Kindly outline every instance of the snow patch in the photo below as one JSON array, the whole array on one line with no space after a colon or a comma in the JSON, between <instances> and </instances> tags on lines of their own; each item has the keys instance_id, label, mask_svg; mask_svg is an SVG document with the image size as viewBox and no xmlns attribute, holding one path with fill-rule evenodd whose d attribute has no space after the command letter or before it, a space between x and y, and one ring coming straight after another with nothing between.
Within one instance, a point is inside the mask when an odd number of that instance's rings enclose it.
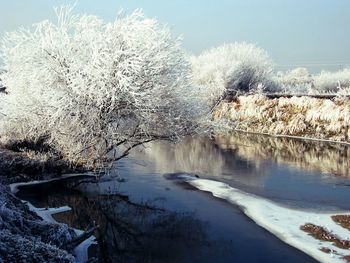
<instances>
[{"instance_id":1,"label":"snow patch","mask_svg":"<svg viewBox=\"0 0 350 263\"><path fill-rule=\"evenodd\" d=\"M300 226L311 223L324 228L341 239L345 240L349 240L350 232L335 223L331 218L332 215L342 214L346 214L350 215L350 211L334 213L321 213L292 209L263 198L243 192L224 183L205 179L197 179L188 175L181 175L180 177L199 190L211 192L214 196L228 201L241 207L245 214L259 225L273 234L286 243L306 253L321 262L345 262L344 256L350 255L350 250L345 249L341 249L335 246L330 242L318 240L309 235L305 232L300 230ZM323 248L329 249L336 252L328 254L319 250Z\"/></svg>"},{"instance_id":2,"label":"snow patch","mask_svg":"<svg viewBox=\"0 0 350 263\"><path fill-rule=\"evenodd\" d=\"M72 209L68 206L65 206L57 208L37 208L28 202L27 203L27 204L30 210L34 212L44 220L50 223L59 224L59 222L55 221L52 216L52 215L64 212L69 211Z\"/></svg>"},{"instance_id":3,"label":"snow patch","mask_svg":"<svg viewBox=\"0 0 350 263\"><path fill-rule=\"evenodd\" d=\"M80 263L88 262L88 248L92 245L97 243L95 236L92 236L90 237L81 243L74 249L73 254L75 256L76 262ZM82 235L83 231L77 231L81 233Z\"/></svg>"}]
</instances>

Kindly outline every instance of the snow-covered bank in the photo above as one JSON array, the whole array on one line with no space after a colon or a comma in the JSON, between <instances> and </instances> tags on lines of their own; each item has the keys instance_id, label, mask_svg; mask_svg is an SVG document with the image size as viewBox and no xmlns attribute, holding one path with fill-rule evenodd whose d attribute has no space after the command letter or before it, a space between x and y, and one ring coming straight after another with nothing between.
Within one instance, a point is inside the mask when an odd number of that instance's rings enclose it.
<instances>
[{"instance_id":1,"label":"snow-covered bank","mask_svg":"<svg viewBox=\"0 0 350 263\"><path fill-rule=\"evenodd\" d=\"M29 203L27 203L29 207L30 210L34 212L39 216L45 221L54 224L62 225L62 224L56 221L52 216L55 214L72 210L69 206L65 206L56 208L38 208ZM88 261L88 249L91 245L96 244L96 241L94 236L90 236L90 237L81 243L73 250L73 254L77 263L83 263ZM84 231L77 229L73 229L78 236L83 234L85 232Z\"/></svg>"},{"instance_id":2,"label":"snow-covered bank","mask_svg":"<svg viewBox=\"0 0 350 263\"><path fill-rule=\"evenodd\" d=\"M23 186L27 186L41 184L58 181L66 179L81 177L96 177L96 175L92 173L75 173L71 174L65 174L59 177L54 178L45 180L37 180L28 182L24 182L14 183L9 185L10 188L12 193L15 194L18 192L19 188Z\"/></svg>"},{"instance_id":3,"label":"snow-covered bank","mask_svg":"<svg viewBox=\"0 0 350 263\"><path fill-rule=\"evenodd\" d=\"M67 226L58 222L52 217L55 214L72 210L69 206L65 206L56 208L38 208L34 206L28 202L25 203L29 206L29 210L35 213L46 222L53 224ZM64 175L59 178L55 178L47 180L27 182L23 183L16 183L9 185L12 193L14 194L18 192L20 187L48 183L66 179L81 177L94 176L92 173L85 173L83 174L68 174ZM83 263L88 261L88 250L89 246L96 243L94 235L90 237L81 243L74 249L73 253L75 257L75 261L79 263ZM84 231L77 229L73 229L77 236L82 235Z\"/></svg>"},{"instance_id":4,"label":"snow-covered bank","mask_svg":"<svg viewBox=\"0 0 350 263\"><path fill-rule=\"evenodd\" d=\"M0 262L12 262L10 263L20 262L76 262L75 258L65 250L61 249L61 245L71 242L77 235L64 224L54 224L48 221L44 221L36 214L31 211L26 204L22 202L10 193L7 188L0 183Z\"/></svg>"},{"instance_id":5,"label":"snow-covered bank","mask_svg":"<svg viewBox=\"0 0 350 263\"><path fill-rule=\"evenodd\" d=\"M270 99L262 95L253 95L241 96L231 102L222 102L215 110L213 114L213 120L227 123L228 129L262 133L273 135L295 136L349 143L350 133L349 125L350 121L350 107L349 98L321 99L306 97L299 97Z\"/></svg>"},{"instance_id":6,"label":"snow-covered bank","mask_svg":"<svg viewBox=\"0 0 350 263\"><path fill-rule=\"evenodd\" d=\"M226 200L241 207L245 214L261 226L288 244L295 247L300 250L313 257L321 262L346 262L345 257L350 255L350 250L337 247L333 242L318 240L300 229L303 226L309 223L322 227L341 240L349 243L350 231L336 224L330 216L341 213L349 215L350 211L339 211L339 213L329 213L298 210L289 208L263 198L243 192L228 185L220 182L203 179L198 179L185 174L180 176L190 184L200 190L210 192L216 197Z\"/></svg>"},{"instance_id":7,"label":"snow-covered bank","mask_svg":"<svg viewBox=\"0 0 350 263\"><path fill-rule=\"evenodd\" d=\"M41 180L49 178L59 177L62 175L71 173L86 172L86 170L81 167L72 167L70 164L59 158L55 157L48 153L42 153L41 150L45 151L46 146L34 145L28 145L28 142L13 142L10 144L4 145L2 141L4 139L0 137L0 181L6 185L18 182L23 182L37 180ZM38 147L39 150L29 150L32 148Z\"/></svg>"}]
</instances>

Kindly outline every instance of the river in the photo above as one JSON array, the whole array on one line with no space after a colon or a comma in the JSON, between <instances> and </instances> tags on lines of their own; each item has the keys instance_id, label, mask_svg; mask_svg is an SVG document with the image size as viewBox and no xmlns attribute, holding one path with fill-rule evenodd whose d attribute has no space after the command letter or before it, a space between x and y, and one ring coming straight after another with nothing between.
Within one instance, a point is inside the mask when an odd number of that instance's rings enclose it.
<instances>
[{"instance_id":1,"label":"river","mask_svg":"<svg viewBox=\"0 0 350 263\"><path fill-rule=\"evenodd\" d=\"M98 243L90 248L89 254L104 262L318 262L343 262L348 250L333 246L331 242L321 241L300 230L301 224L312 223L323 226L345 241L350 237L350 231L334 225L328 218L334 214L350 214L350 192L349 147L344 145L239 133L210 137L189 137L178 143L159 141L137 148L126 158L117 163L110 173L97 182L81 182L76 185L60 183L19 188L18 196L29 201L37 207L55 207L69 205L73 210L55 215L55 219L76 228L85 229L92 224L98 224L100 228L96 235Z\"/></svg>"}]
</instances>

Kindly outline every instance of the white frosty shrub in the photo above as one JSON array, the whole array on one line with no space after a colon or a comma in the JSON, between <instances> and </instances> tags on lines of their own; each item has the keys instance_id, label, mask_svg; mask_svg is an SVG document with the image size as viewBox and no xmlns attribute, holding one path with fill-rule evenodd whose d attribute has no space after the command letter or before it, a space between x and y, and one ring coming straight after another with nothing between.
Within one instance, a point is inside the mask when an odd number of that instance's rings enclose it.
<instances>
[{"instance_id":1,"label":"white frosty shrub","mask_svg":"<svg viewBox=\"0 0 350 263\"><path fill-rule=\"evenodd\" d=\"M256 88L260 85L269 86L273 68L273 64L266 51L253 44L245 43L232 43L223 45L211 49L196 57L192 57L192 76L194 85L200 87L202 96L207 99L208 103L212 104L224 97L240 92L248 92Z\"/></svg>"},{"instance_id":2,"label":"white frosty shrub","mask_svg":"<svg viewBox=\"0 0 350 263\"><path fill-rule=\"evenodd\" d=\"M342 70L335 72L322 71L321 73L314 76L314 84L319 91L322 92L338 92L338 91L346 88L350 88L350 68L347 68Z\"/></svg>"},{"instance_id":3,"label":"white frosty shrub","mask_svg":"<svg viewBox=\"0 0 350 263\"><path fill-rule=\"evenodd\" d=\"M350 85L350 68L335 72L322 71L321 73L313 75L308 72L306 68L297 68L292 70L285 73L280 72L273 78L277 86L276 92L282 92L292 94L302 93L311 94L325 94L329 93L341 95L349 95Z\"/></svg>"},{"instance_id":4,"label":"white frosty shrub","mask_svg":"<svg viewBox=\"0 0 350 263\"><path fill-rule=\"evenodd\" d=\"M159 138L174 138L190 131L191 109L188 102L192 99L188 88L188 72L189 66L182 50L180 41L172 37L168 28L153 19L145 18L141 11L136 11L129 15L119 15L114 22L106 23L96 16L74 15L71 7L64 7L56 10L58 18L57 23L46 21L36 24L30 29L22 29L5 35L1 48L1 56L5 64L5 73L1 76L9 94L2 97L2 114L6 115L1 124L1 134L13 139L37 140L43 138L66 159L74 163L81 162L86 165L95 166L111 159L118 159L132 147L143 142ZM126 152L118 151L119 146L125 146Z\"/></svg>"},{"instance_id":5,"label":"white frosty shrub","mask_svg":"<svg viewBox=\"0 0 350 263\"><path fill-rule=\"evenodd\" d=\"M277 91L281 92L282 91L286 93L308 93L308 92L312 87L313 83L313 79L311 74L310 74L306 68L299 67L286 72L286 73L282 72L278 72L276 77L274 78L275 82L278 86L279 87Z\"/></svg>"}]
</instances>

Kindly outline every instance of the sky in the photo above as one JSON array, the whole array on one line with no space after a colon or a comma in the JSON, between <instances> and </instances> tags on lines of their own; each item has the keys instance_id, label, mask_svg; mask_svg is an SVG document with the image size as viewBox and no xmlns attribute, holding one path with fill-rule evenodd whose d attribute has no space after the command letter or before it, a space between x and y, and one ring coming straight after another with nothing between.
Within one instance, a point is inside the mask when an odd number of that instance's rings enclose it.
<instances>
[{"instance_id":1,"label":"sky","mask_svg":"<svg viewBox=\"0 0 350 263\"><path fill-rule=\"evenodd\" d=\"M75 9L77 13L92 14L97 15L107 21L113 21L116 15L121 8L128 12L140 7L148 17L154 17L170 26L174 35L183 37L183 45L186 50L196 55L207 49L226 43L243 41L253 43L266 50L274 61L278 70L286 70L297 67L306 67L312 72L323 70L337 70L350 65L350 0L80 0ZM12 31L21 26L29 27L33 23L46 19L55 20L53 8L74 1L64 0L0 0L0 37L7 31Z\"/></svg>"}]
</instances>

